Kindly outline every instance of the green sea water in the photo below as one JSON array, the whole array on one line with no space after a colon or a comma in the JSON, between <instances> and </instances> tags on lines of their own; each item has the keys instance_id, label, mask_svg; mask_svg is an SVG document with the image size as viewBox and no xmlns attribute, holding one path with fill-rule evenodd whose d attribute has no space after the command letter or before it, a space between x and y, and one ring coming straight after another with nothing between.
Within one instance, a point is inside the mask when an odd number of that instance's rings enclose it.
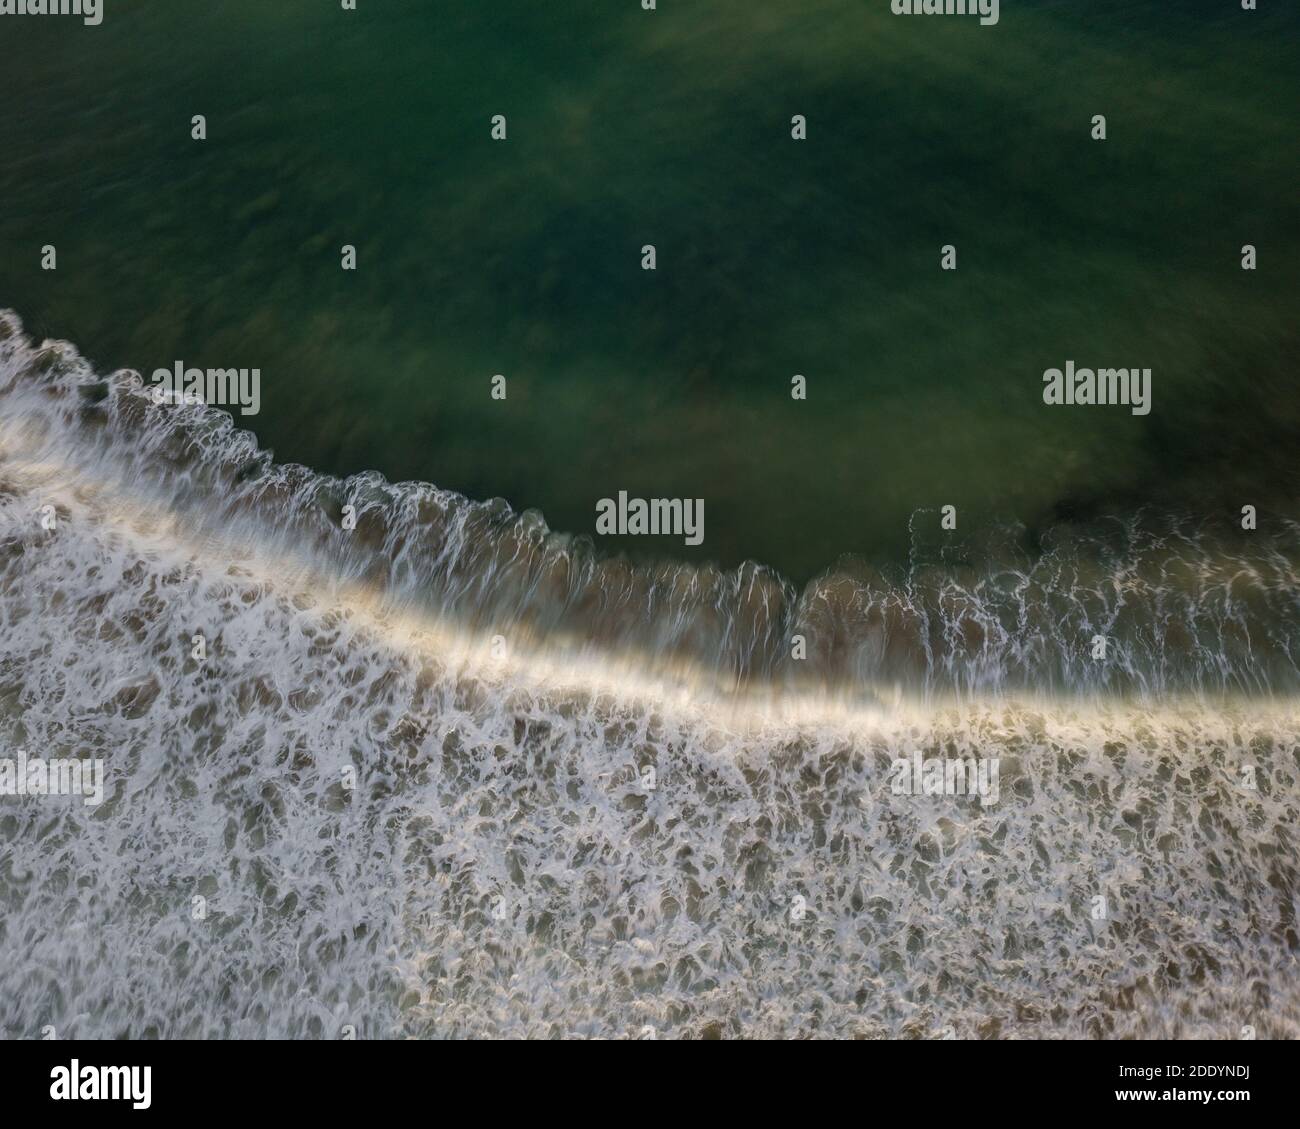
<instances>
[{"instance_id":1,"label":"green sea water","mask_svg":"<svg viewBox=\"0 0 1300 1129\"><path fill-rule=\"evenodd\" d=\"M610 0L357 0L105 0L104 24L0 16L0 752L99 764L104 804L0 796L0 1034L7 1038L420 1038L1295 1039L1300 1033L1296 927L1300 641L1297 445L1296 3L1228 0L1002 0L999 20L893 17L882 0ZM904 579L853 562L803 587L761 573L600 563L492 507L268 466L206 413L153 406L108 370L170 366L260 368L263 412L239 420L279 457L338 475L371 470L543 510L554 529L593 532L596 500L618 493L706 499L705 544L649 537L600 544L639 555L764 561L803 581L850 552ZM1043 405L1042 371L1067 363L1153 369L1152 411ZM982 793L912 786L937 760L984 765ZM1096 517L1148 510L1190 519L1128 526L1112 555ZM1002 567L1013 547L1043 550L1028 568ZM957 537L939 533L941 505L958 506ZM78 351L41 349L28 333L70 339ZM341 245L358 247L358 271L340 270ZM490 140L491 115L507 115L508 140Z\"/></svg>"},{"instance_id":2,"label":"green sea water","mask_svg":"<svg viewBox=\"0 0 1300 1129\"><path fill-rule=\"evenodd\" d=\"M706 539L695 551L673 538L600 539L607 548L735 563L753 557L803 580L848 551L882 564L905 559L917 525L953 504L966 534L1019 521L1029 541L1059 521L1154 506L1227 521L1248 503L1270 516L1295 512L1300 389L1296 380L1300 156L1296 143L1298 9L1265 2L1253 13L1228 0L1159 3L1004 1L996 27L957 17L892 17L887 0L664 0L650 13L635 0L554 3L361 0L355 13L330 0L107 0L99 28L69 17L0 17L0 297L34 332L70 339L100 367L259 367L263 411L241 421L281 458L342 475L370 469L543 511L552 528L593 534L596 500L617 494L706 499ZM1065 364L1152 368L1152 411L1043 405L1042 373ZM341 245L357 247L358 271L340 270ZM957 247L958 270L939 270L943 245ZM807 377L808 400L791 400L791 375ZM207 116L208 140L191 140L192 115ZM492 115L508 118L507 141L490 139ZM1240 269L1245 243L1258 247L1258 270ZM807 117L807 141L791 140L792 115ZM40 270L44 245L57 247L58 270ZM1107 116L1107 140L1091 139L1092 115ZM657 247L657 270L641 270L642 245ZM508 399L490 398L495 373L507 376Z\"/></svg>"}]
</instances>

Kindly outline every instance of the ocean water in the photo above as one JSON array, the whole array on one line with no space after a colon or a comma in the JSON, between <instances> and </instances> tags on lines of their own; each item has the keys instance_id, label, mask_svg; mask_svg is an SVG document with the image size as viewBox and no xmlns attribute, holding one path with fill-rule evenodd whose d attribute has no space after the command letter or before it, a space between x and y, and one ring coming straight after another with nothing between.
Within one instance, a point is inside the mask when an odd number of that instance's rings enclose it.
<instances>
[{"instance_id":1,"label":"ocean water","mask_svg":"<svg viewBox=\"0 0 1300 1129\"><path fill-rule=\"evenodd\" d=\"M1065 599L1101 598L1145 610L1132 639L1161 643L1168 683L1108 689L1062 665L1056 688L1017 682L1012 642L957 679L948 655L906 640L929 674L901 686L872 676L872 663L823 664L816 685L718 677L719 662L755 653L779 604L756 575L715 576L712 590L688 570L637 580L564 558L568 541L546 537L532 519L421 486L393 487L372 473L342 482L272 462L217 409L153 405L137 373L99 374L67 343L30 341L13 314L0 324L0 745L35 755L103 758L108 797L96 808L67 797L7 799L0 811L0 1028L6 1036L151 1037L1092 1037L1297 1037L1300 1027L1295 971L1300 735L1286 641L1295 639L1295 585L1282 546L1231 563L1182 538L1161 588L1135 566L1075 594L1064 563L1035 582ZM996 756L999 789L991 797L897 795L890 783L895 758ZM694 626L691 661L663 644L665 621ZM343 498L358 502L364 520L346 533L337 519ZM877 598L844 589L836 622ZM1023 639L1073 627L1054 619L1021 627ZM196 633L208 640L205 660L191 657ZM558 608L579 608L567 632Z\"/></svg>"},{"instance_id":2,"label":"ocean water","mask_svg":"<svg viewBox=\"0 0 1300 1129\"><path fill-rule=\"evenodd\" d=\"M0 67L17 111L0 119L0 306L18 310L36 335L70 340L102 366L151 371L175 364L262 369L263 411L246 422L277 458L341 477L369 470L543 513L552 529L595 536L595 500L618 494L706 499L706 541L597 537L598 548L733 567L753 559L802 584L850 553L883 570L908 560L916 511L956 505L964 535L1011 527L1026 553L1061 524L1152 506L1232 525L1243 504L1295 520L1300 407L1293 384L1300 233L1295 4L1268 3L1252 14L1225 0L1015 0L994 28L967 19L896 18L877 0L711 0L644 11L634 1L386 0L346 14L331 0L115 1L97 29L59 19L7 21L0 39ZM1153 413L1044 407L1041 373L1073 359L1080 365L1153 368ZM509 139L492 142L489 119L505 113ZM208 140L190 140L192 115L207 115ZM1258 270L1240 270L1241 246L1258 247ZM807 116L808 141L790 140L793 114ZM1107 115L1108 140L1090 139L1092 115ZM790 400L792 375L807 376L808 400ZM943 245L957 247L958 270L938 269ZM357 247L357 271L339 269L343 244ZM42 246L58 247L58 271L41 270ZM487 394L496 373L509 380L505 403ZM659 252L656 272L639 269L645 243Z\"/></svg>"},{"instance_id":3,"label":"ocean water","mask_svg":"<svg viewBox=\"0 0 1300 1129\"><path fill-rule=\"evenodd\" d=\"M885 0L664 3L366 0L355 14L315 0L109 1L98 29L60 18L0 23L0 503L0 767L21 755L103 762L105 800L0 795L0 1036L394 1038L1294 1038L1300 1035L1300 709L1300 399L1294 378L1300 237L1295 4L1246 13L1224 0L1005 0L999 21L892 18ZM1067 363L1152 368L1152 412L1044 406L1041 373ZM594 503L618 494L706 499L705 544L597 535ZM148 374L174 365L261 370L260 414L152 403ZM898 769L920 760L983 765L986 795L899 792Z\"/></svg>"}]
</instances>

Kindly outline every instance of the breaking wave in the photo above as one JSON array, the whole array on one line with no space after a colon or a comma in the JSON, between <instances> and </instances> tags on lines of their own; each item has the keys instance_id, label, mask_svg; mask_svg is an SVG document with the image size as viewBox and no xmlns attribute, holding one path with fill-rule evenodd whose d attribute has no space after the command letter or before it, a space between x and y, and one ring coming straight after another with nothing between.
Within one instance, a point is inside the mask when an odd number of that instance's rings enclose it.
<instances>
[{"instance_id":1,"label":"breaking wave","mask_svg":"<svg viewBox=\"0 0 1300 1129\"><path fill-rule=\"evenodd\" d=\"M1297 922L1300 731L1296 710L1296 530L1227 547L1172 523L1061 537L1034 560L979 571L920 565L893 582L855 565L796 589L761 566L732 571L598 559L588 543L548 531L540 516L366 473L341 481L274 461L220 411L153 406L133 373L101 377L67 344L32 344L8 314L0 319L0 755L100 757L107 764L107 799L97 808L63 797L0 797L0 1033L35 1038L47 1024L61 1037L735 1037L1219 1037L1300 1035ZM1000 798L895 795L890 765L912 755L1000 760ZM1090 658L1095 634L1113 641L1107 662ZM807 638L806 664L789 660L793 635ZM342 529L342 506L356 507L356 530Z\"/></svg>"},{"instance_id":2,"label":"breaking wave","mask_svg":"<svg viewBox=\"0 0 1300 1129\"><path fill-rule=\"evenodd\" d=\"M156 407L135 372L100 378L70 345L28 343L12 314L0 316L0 381L6 442L157 501L197 531L229 539L251 538L289 557L314 563L337 579L364 583L394 603L421 607L476 630L501 633L518 645L567 646L634 655L641 668L686 666L723 689L771 686L933 694L1018 691L1158 695L1180 692L1270 694L1300 689L1300 525L1277 520L1278 532L1242 532L1231 542L1177 519L1132 518L1083 529L1062 527L1033 555L1014 551L1015 530L1006 531L1003 552L917 547L903 576L891 578L849 560L798 590L771 569L750 562L733 571L681 563L640 564L597 556L590 539L550 531L538 511L516 513L503 501L476 502L425 483L391 484L375 471L339 480L296 465L280 465L223 411L205 407ZM355 509L356 530L343 529L344 506ZM1106 658L1092 657L1095 637L1107 639Z\"/></svg>"}]
</instances>

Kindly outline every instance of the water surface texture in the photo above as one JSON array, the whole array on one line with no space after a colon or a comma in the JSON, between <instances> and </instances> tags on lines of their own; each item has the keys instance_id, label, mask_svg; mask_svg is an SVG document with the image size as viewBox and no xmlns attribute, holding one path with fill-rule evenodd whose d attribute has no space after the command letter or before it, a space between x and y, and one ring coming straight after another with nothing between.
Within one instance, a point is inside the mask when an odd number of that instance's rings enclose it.
<instances>
[{"instance_id":1,"label":"water surface texture","mask_svg":"<svg viewBox=\"0 0 1300 1129\"><path fill-rule=\"evenodd\" d=\"M734 666L774 632L767 602L780 585L758 574L632 573L575 559L527 520L427 487L393 488L372 474L341 482L272 463L215 408L157 408L133 373L100 378L70 345L32 343L11 315L0 329L0 749L105 761L108 799L96 808L69 797L6 798L0 812L0 1031L17 1038L48 1027L76 1037L1089 1037L1297 1037L1296 839L1300 734L1294 703L1295 579L1277 547L1256 561L1218 561L1188 538L1170 538L1166 589L1131 565L1090 592L1139 610L1123 663L1084 664L1071 621L1047 615L964 653L972 620L917 633L902 613L923 585L886 596L900 633L882 632L866 589L814 586L795 603L815 626L813 672L788 686L776 668L741 692ZM999 790L991 797L898 795L892 785L896 758L995 759ZM1057 656L1056 683L1028 684L1025 652ZM975 612L980 591L936 585L928 597ZM367 520L346 534L335 519L341 498L360 504ZM1088 601L1045 574L1039 598Z\"/></svg>"},{"instance_id":2,"label":"water surface texture","mask_svg":"<svg viewBox=\"0 0 1300 1129\"><path fill-rule=\"evenodd\" d=\"M1295 1038L1299 1035L1300 515L1298 511L1296 5L1004 1L1000 21L893 17L885 0L523 3L153 2L106 0L104 24L0 17L0 609L0 776L18 756L103 763L105 798L0 794L0 1036L394 1038ZM593 538L596 500L618 494L706 499L706 539ZM1152 412L1043 404L1042 372L1067 363L1152 369ZM154 402L147 377L176 364L261 370L260 414ZM916 760L979 762L997 777L991 795L899 793L897 769Z\"/></svg>"},{"instance_id":3,"label":"water surface texture","mask_svg":"<svg viewBox=\"0 0 1300 1129\"><path fill-rule=\"evenodd\" d=\"M245 421L280 458L338 475L371 470L544 512L550 528L592 535L600 496L705 497L705 544L626 538L603 547L736 564L752 558L802 583L851 551L880 566L906 558L915 510L955 504L966 531L1022 522L1027 545L1057 521L1150 504L1229 519L1248 503L1294 516L1300 408L1294 377L1299 236L1294 5L1243 13L1233 3L1008 2L994 28L963 18L893 18L884 0L716 0L643 12L638 3L388 0L351 14L308 0L155 3L116 0L97 29L66 20L12 19L0 31L0 59L12 110L0 117L0 295L37 333L69 339L103 367L261 367L263 414ZM1072 359L1081 365L1153 368L1153 412L1044 407L1041 373ZM45 243L59 248L58 272L38 269ZM191 115L207 115L208 141L190 140ZM810 380L807 402L790 400L792 374ZM358 248L358 271L340 270L341 245ZM507 402L487 395L495 373L509 378ZM1245 243L1258 246L1259 270L1239 269ZM944 244L958 248L958 271L939 271ZM493 143L488 120L507 116L508 140ZM808 141L790 140L793 114L807 116ZM657 246L658 270L640 270L642 245ZM1092 141L1090 120L1107 116L1108 140Z\"/></svg>"}]
</instances>

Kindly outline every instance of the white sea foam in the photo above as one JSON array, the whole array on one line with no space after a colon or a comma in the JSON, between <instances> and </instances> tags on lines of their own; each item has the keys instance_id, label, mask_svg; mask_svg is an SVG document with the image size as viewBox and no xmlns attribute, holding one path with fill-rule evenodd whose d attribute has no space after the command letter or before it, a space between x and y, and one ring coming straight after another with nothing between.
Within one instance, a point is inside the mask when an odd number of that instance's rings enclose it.
<instances>
[{"instance_id":1,"label":"white sea foam","mask_svg":"<svg viewBox=\"0 0 1300 1129\"><path fill-rule=\"evenodd\" d=\"M48 1024L61 1036L728 1036L1182 1036L1300 1036L1296 917L1300 722L1290 697L1063 696L1057 692L903 693L889 706L774 687L737 698L689 667L638 661L636 647L612 656L602 640L556 640L535 622L495 658L489 637L500 621L413 598L401 582L425 566L403 556L391 525L371 556L335 554L335 533L297 517L275 533L246 495L214 495L213 450L233 471L257 455L250 440L206 421L183 441L69 395L59 380L94 381L75 354L39 355L12 333L0 345L0 754L102 757L109 791L98 808L28 797L0 799L0 1032L33 1038ZM999 797L895 795L890 765L915 755L999 759ZM319 478L266 464L258 505L316 507ZM405 488L403 505L455 508L430 488ZM447 539L468 538L473 516L445 525ZM354 479L350 496L399 489ZM196 633L207 640L205 660L191 657Z\"/></svg>"}]
</instances>

